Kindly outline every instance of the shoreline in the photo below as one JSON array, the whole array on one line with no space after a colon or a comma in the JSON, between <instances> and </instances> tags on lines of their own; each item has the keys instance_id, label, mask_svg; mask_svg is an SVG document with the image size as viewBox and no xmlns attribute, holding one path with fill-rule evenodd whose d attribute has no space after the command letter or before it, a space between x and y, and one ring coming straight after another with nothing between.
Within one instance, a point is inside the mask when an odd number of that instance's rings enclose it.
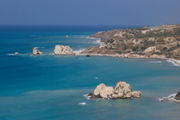
<instances>
[{"instance_id":1,"label":"shoreline","mask_svg":"<svg viewBox=\"0 0 180 120\"><path fill-rule=\"evenodd\" d=\"M80 54L82 53L78 54L74 54L77 56L88 56L86 55L94 56L98 56L113 57L121 58L132 59L151 59L164 60L174 65L175 66L176 66L180 67L180 60L175 59L171 58L167 58L157 57L148 57L144 56L138 57L124 57L124 53L123 55L117 54L112 55L114 54L100 54L92 53L86 54L84 53Z\"/></svg>"},{"instance_id":2,"label":"shoreline","mask_svg":"<svg viewBox=\"0 0 180 120\"><path fill-rule=\"evenodd\" d=\"M146 27L131 29L132 28L126 29L112 30L101 32L97 32L96 34L89 36L91 37L100 39L99 44L99 46L93 46L86 49L79 54L87 55L98 56L103 56L118 57L123 58L154 59L167 60L167 62L171 63L176 66L180 66L180 46L179 48L180 41L179 43L180 33L178 32L180 29L180 24L175 24L173 25L168 25L152 27Z\"/></svg>"}]
</instances>

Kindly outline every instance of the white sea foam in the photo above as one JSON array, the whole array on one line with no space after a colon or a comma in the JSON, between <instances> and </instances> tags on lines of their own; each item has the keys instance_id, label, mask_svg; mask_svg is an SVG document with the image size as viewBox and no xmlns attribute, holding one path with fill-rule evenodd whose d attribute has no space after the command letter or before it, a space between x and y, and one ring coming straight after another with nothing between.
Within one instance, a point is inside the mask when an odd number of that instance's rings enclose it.
<instances>
[{"instance_id":1,"label":"white sea foam","mask_svg":"<svg viewBox=\"0 0 180 120\"><path fill-rule=\"evenodd\" d=\"M82 95L88 100L90 100L90 96L87 95L89 94L86 94Z\"/></svg>"},{"instance_id":2,"label":"white sea foam","mask_svg":"<svg viewBox=\"0 0 180 120\"><path fill-rule=\"evenodd\" d=\"M149 63L159 63L159 64L163 62L161 61L152 61Z\"/></svg>"},{"instance_id":3,"label":"white sea foam","mask_svg":"<svg viewBox=\"0 0 180 120\"><path fill-rule=\"evenodd\" d=\"M100 45L101 44L101 40L99 39L95 41L93 41L93 44L99 44Z\"/></svg>"},{"instance_id":4,"label":"white sea foam","mask_svg":"<svg viewBox=\"0 0 180 120\"><path fill-rule=\"evenodd\" d=\"M175 99L175 97L177 93L172 93L174 94L170 94L170 95L166 97L162 97L158 98L158 101L162 102L165 101L174 101Z\"/></svg>"},{"instance_id":5,"label":"white sea foam","mask_svg":"<svg viewBox=\"0 0 180 120\"><path fill-rule=\"evenodd\" d=\"M96 77L95 77L96 80L100 78Z\"/></svg>"},{"instance_id":6,"label":"white sea foam","mask_svg":"<svg viewBox=\"0 0 180 120\"><path fill-rule=\"evenodd\" d=\"M180 67L180 60L170 59L168 59L167 62L171 63L175 66L176 66Z\"/></svg>"},{"instance_id":7,"label":"white sea foam","mask_svg":"<svg viewBox=\"0 0 180 120\"><path fill-rule=\"evenodd\" d=\"M79 105L84 106L88 104L85 102L80 102Z\"/></svg>"},{"instance_id":8,"label":"white sea foam","mask_svg":"<svg viewBox=\"0 0 180 120\"><path fill-rule=\"evenodd\" d=\"M18 52L14 52L16 53L9 53L6 55L10 56L14 56L19 55L21 54Z\"/></svg>"},{"instance_id":9,"label":"white sea foam","mask_svg":"<svg viewBox=\"0 0 180 120\"><path fill-rule=\"evenodd\" d=\"M98 39L93 37L88 36L87 35L86 39Z\"/></svg>"},{"instance_id":10,"label":"white sea foam","mask_svg":"<svg viewBox=\"0 0 180 120\"><path fill-rule=\"evenodd\" d=\"M78 49L80 50L76 50L73 52L77 55L79 55L81 52L85 50L86 49Z\"/></svg>"}]
</instances>

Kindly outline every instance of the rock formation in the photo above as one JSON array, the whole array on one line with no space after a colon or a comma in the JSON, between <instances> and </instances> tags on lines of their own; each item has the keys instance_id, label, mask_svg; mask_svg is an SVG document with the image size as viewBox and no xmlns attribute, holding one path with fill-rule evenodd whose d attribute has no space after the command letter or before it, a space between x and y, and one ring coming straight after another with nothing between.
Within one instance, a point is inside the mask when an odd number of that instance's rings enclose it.
<instances>
[{"instance_id":1,"label":"rock formation","mask_svg":"<svg viewBox=\"0 0 180 120\"><path fill-rule=\"evenodd\" d=\"M42 53L43 52L39 51L40 50L36 47L34 48L33 49L33 55L41 55Z\"/></svg>"},{"instance_id":2,"label":"rock formation","mask_svg":"<svg viewBox=\"0 0 180 120\"><path fill-rule=\"evenodd\" d=\"M93 93L95 97L96 96L103 98L108 98L112 96L110 95L112 95L114 90L113 87L107 86L106 85L102 83L103 84L98 85L94 91Z\"/></svg>"},{"instance_id":3,"label":"rock formation","mask_svg":"<svg viewBox=\"0 0 180 120\"><path fill-rule=\"evenodd\" d=\"M72 49L68 46L58 45L56 45L54 50L54 54L57 55L74 55L74 53Z\"/></svg>"},{"instance_id":4,"label":"rock formation","mask_svg":"<svg viewBox=\"0 0 180 120\"><path fill-rule=\"evenodd\" d=\"M139 98L141 96L141 92L139 91L132 91L131 87L128 83L121 81L119 82L118 82L114 88L110 86L106 86L106 85L102 83L95 88L94 92L89 94L88 96L93 99L94 98L112 99L122 99L135 98Z\"/></svg>"},{"instance_id":5,"label":"rock formation","mask_svg":"<svg viewBox=\"0 0 180 120\"><path fill-rule=\"evenodd\" d=\"M157 99L161 102L163 102L167 101L180 103L180 92L174 94L172 94L166 97L164 97Z\"/></svg>"}]
</instances>

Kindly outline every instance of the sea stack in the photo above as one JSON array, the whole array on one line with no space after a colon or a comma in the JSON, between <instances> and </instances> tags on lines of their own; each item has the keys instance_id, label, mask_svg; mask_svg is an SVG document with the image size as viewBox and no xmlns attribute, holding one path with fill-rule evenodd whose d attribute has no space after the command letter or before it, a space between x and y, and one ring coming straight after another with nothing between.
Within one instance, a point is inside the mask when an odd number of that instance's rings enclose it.
<instances>
[{"instance_id":1,"label":"sea stack","mask_svg":"<svg viewBox=\"0 0 180 120\"><path fill-rule=\"evenodd\" d=\"M96 87L94 91L88 95L91 99L97 98L110 99L126 99L137 98L141 97L141 94L143 94L139 91L132 91L130 84L127 83L123 81L119 81L121 82L118 82L114 88L110 86L106 86L106 85L102 83Z\"/></svg>"},{"instance_id":2,"label":"sea stack","mask_svg":"<svg viewBox=\"0 0 180 120\"><path fill-rule=\"evenodd\" d=\"M60 45L56 45L54 50L54 54L57 55L74 55L74 51L73 53L72 47L71 49L69 46Z\"/></svg>"},{"instance_id":3,"label":"sea stack","mask_svg":"<svg viewBox=\"0 0 180 120\"><path fill-rule=\"evenodd\" d=\"M34 47L33 50L33 55L41 55L42 53L43 52L39 51L40 50L36 47Z\"/></svg>"}]
</instances>

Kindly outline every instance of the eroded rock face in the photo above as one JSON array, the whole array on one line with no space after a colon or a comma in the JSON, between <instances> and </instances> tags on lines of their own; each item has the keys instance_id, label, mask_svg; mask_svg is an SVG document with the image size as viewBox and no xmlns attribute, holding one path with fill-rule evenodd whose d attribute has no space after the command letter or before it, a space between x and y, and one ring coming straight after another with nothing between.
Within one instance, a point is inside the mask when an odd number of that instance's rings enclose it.
<instances>
[{"instance_id":1,"label":"eroded rock face","mask_svg":"<svg viewBox=\"0 0 180 120\"><path fill-rule=\"evenodd\" d=\"M102 83L96 87L96 88L93 93L92 93L88 95L92 98L96 98L111 99L124 99L133 98L137 98L141 96L141 92L139 91L132 91L131 87L128 83L121 81L119 82L118 82L114 88L110 86L106 86L106 85Z\"/></svg>"},{"instance_id":2,"label":"eroded rock face","mask_svg":"<svg viewBox=\"0 0 180 120\"><path fill-rule=\"evenodd\" d=\"M40 50L36 47L34 48L33 49L33 55L41 55L42 53L43 52L39 51Z\"/></svg>"},{"instance_id":3,"label":"eroded rock face","mask_svg":"<svg viewBox=\"0 0 180 120\"><path fill-rule=\"evenodd\" d=\"M74 55L74 53L72 49L73 48L68 47L70 46L56 45L54 51L55 55Z\"/></svg>"}]
</instances>

